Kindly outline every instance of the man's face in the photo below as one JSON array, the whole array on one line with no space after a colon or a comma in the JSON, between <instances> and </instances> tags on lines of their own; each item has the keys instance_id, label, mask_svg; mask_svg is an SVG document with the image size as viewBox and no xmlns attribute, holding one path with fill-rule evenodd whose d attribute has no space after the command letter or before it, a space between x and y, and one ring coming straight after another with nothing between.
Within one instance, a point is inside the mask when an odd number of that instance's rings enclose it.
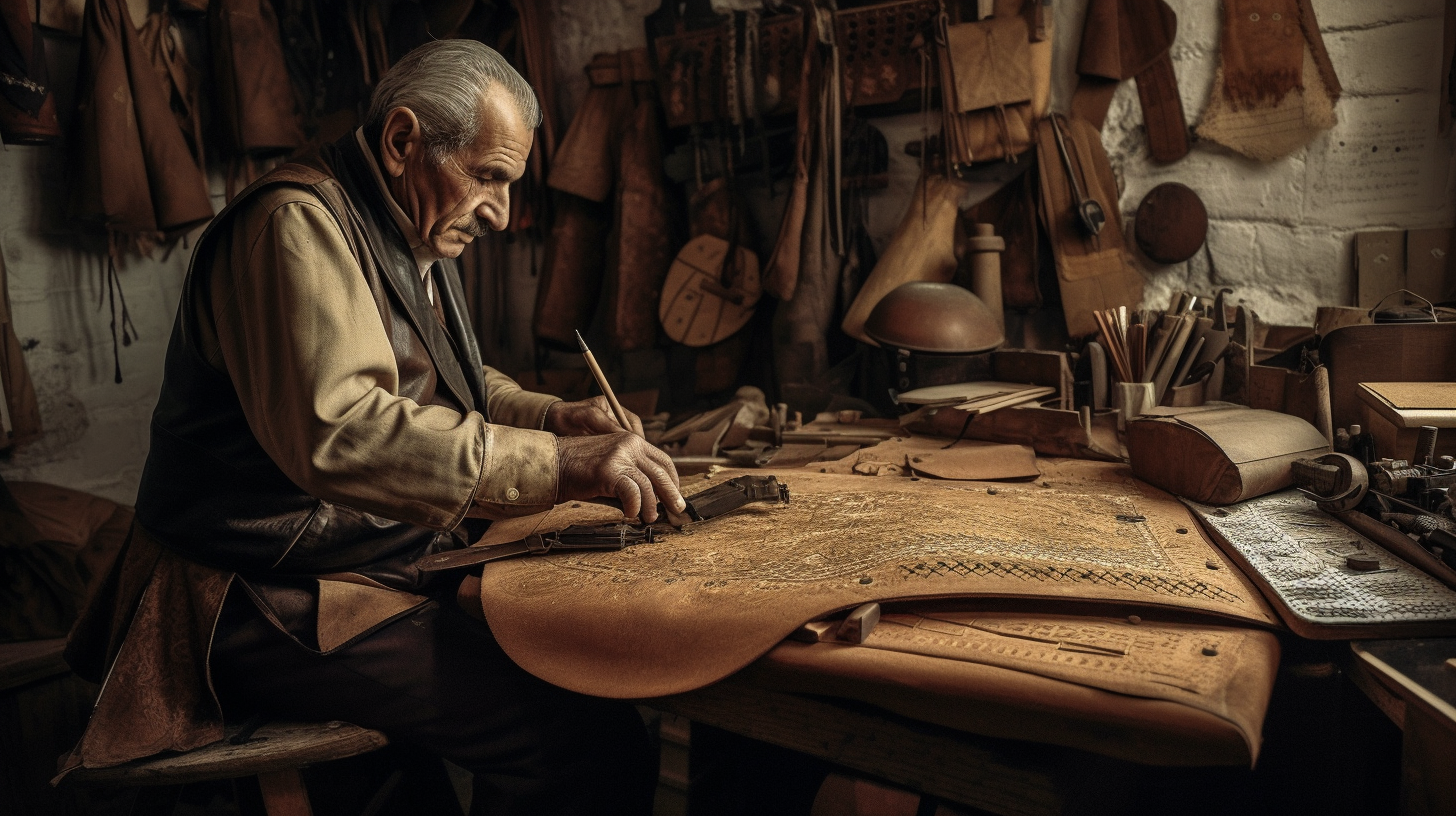
<instances>
[{"instance_id":1,"label":"man's face","mask_svg":"<svg viewBox=\"0 0 1456 816\"><path fill-rule=\"evenodd\" d=\"M405 109L396 109L387 117L384 128L383 163L395 199L416 228L422 241L439 257L458 257L467 243L491 230L505 230L509 217L509 185L524 174L533 138L532 130L526 127L514 102L505 94L492 94L482 102L482 125L475 140L438 163L425 153L413 114Z\"/></svg>"}]
</instances>

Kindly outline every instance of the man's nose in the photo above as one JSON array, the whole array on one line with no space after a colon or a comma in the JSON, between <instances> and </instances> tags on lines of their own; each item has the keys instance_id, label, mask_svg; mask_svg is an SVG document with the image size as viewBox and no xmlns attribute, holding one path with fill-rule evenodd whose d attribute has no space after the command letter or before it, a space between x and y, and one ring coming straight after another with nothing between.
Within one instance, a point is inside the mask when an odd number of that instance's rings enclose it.
<instances>
[{"instance_id":1,"label":"man's nose","mask_svg":"<svg viewBox=\"0 0 1456 816\"><path fill-rule=\"evenodd\" d=\"M510 200L509 185L501 185L498 192L488 193L476 210L477 216L488 223L491 228L496 231L503 231L508 227L510 208Z\"/></svg>"}]
</instances>

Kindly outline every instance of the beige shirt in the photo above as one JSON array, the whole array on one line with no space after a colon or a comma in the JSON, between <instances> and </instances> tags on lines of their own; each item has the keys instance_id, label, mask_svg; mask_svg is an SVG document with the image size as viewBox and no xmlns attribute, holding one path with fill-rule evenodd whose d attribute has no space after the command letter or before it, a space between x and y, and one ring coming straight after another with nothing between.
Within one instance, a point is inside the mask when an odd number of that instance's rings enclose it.
<instances>
[{"instance_id":1,"label":"beige shirt","mask_svg":"<svg viewBox=\"0 0 1456 816\"><path fill-rule=\"evenodd\" d=\"M502 373L485 367L489 424L479 412L464 414L443 406L421 405L397 394L399 378L394 354L370 291L340 228L314 195L300 188L277 187L261 191L234 216L230 234L218 241L209 292L198 294L200 344L210 363L232 379L251 429L260 444L290 479L313 496L393 519L436 529L452 529L467 515L498 519L540 511L554 503L557 488L556 437L541 430L548 407L559 399L526 391Z\"/></svg>"}]
</instances>

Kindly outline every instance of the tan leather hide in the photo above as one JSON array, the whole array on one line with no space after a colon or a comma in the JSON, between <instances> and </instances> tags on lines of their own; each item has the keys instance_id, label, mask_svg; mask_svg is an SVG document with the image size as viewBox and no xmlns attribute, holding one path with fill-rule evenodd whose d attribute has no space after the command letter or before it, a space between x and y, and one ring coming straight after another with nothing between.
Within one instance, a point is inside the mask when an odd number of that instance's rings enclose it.
<instances>
[{"instance_id":1,"label":"tan leather hide","mask_svg":"<svg viewBox=\"0 0 1456 816\"><path fill-rule=\"evenodd\" d=\"M1092 601L1128 608L1170 608L1220 619L1273 625L1276 619L1253 588L1203 536L1186 509L1166 494L1137 481L1121 466L1070 460L1045 460L1041 482L1019 485L842 476L806 470L778 473L793 494L789 506L754 505L681 534L618 552L568 553L489 564L481 581L482 609L503 649L523 668L553 684L598 696L636 698L683 692L713 682L747 665L807 621L870 601L980 596ZM600 506L580 504L551 510L538 530L602 514ZM697 482L703 487L737 474L727 471ZM685 493L699 489L690 479Z\"/></svg>"}]
</instances>

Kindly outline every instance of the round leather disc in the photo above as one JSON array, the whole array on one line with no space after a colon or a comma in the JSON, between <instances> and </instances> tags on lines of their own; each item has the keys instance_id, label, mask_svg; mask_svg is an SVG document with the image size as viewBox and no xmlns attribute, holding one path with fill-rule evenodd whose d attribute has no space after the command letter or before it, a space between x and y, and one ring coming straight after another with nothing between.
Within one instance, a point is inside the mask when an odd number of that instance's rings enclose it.
<instances>
[{"instance_id":1,"label":"round leather disc","mask_svg":"<svg viewBox=\"0 0 1456 816\"><path fill-rule=\"evenodd\" d=\"M749 320L762 291L757 257L749 249L739 246L736 252L736 276L729 274L730 285L725 287L721 281L729 246L728 241L713 235L701 235L688 242L678 254L670 268L663 287L659 308L659 317L668 336L673 340L689 347L703 347L719 342L741 329Z\"/></svg>"},{"instance_id":2,"label":"round leather disc","mask_svg":"<svg viewBox=\"0 0 1456 816\"><path fill-rule=\"evenodd\" d=\"M1208 219L1206 208L1197 194L1187 186L1173 181L1154 187L1144 198L1136 211L1134 232L1137 245L1151 260L1166 264L1180 263L1189 259L1202 247L1207 235Z\"/></svg>"}]
</instances>

